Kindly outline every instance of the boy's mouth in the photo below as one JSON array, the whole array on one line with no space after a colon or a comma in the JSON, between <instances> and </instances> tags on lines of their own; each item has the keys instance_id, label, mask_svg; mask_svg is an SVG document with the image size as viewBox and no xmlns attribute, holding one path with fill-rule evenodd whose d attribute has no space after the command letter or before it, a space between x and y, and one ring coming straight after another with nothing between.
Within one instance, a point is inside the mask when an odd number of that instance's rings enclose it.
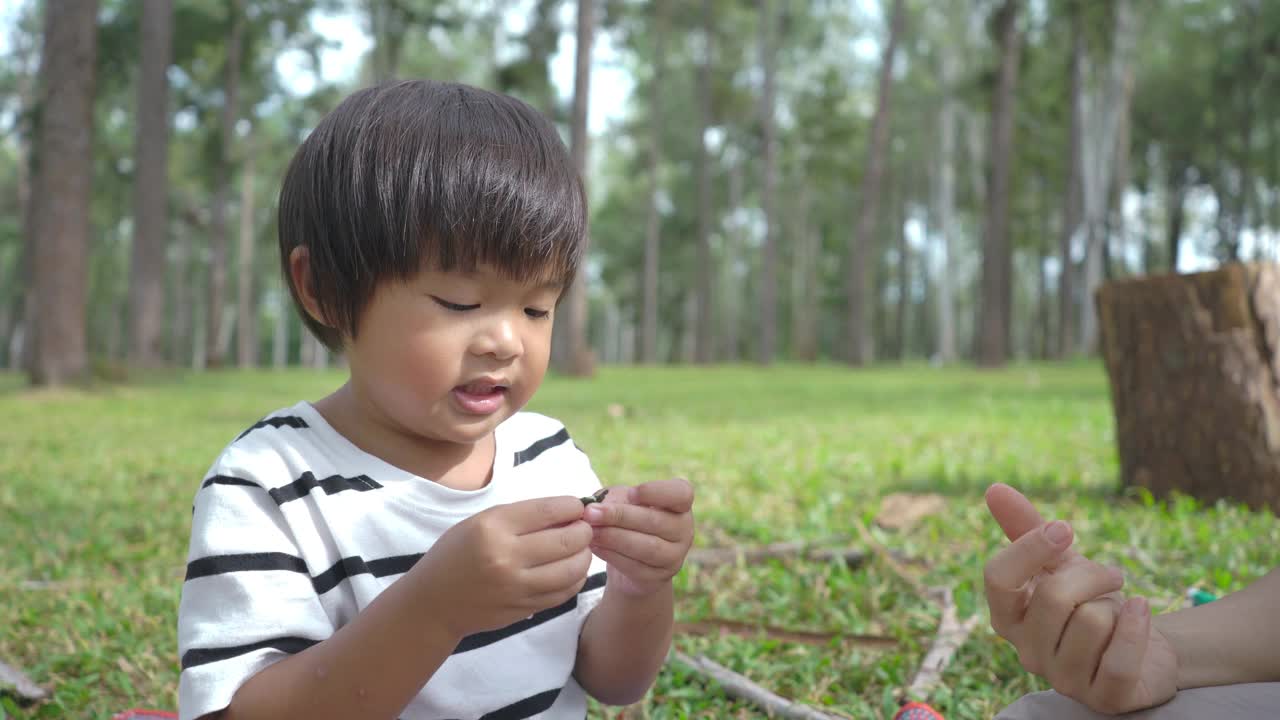
<instances>
[{"instance_id":1,"label":"boy's mouth","mask_svg":"<svg viewBox=\"0 0 1280 720\"><path fill-rule=\"evenodd\" d=\"M460 409L469 414L482 415L487 415L497 411L502 406L509 386L497 380L483 379L457 386L453 389L452 394Z\"/></svg>"}]
</instances>

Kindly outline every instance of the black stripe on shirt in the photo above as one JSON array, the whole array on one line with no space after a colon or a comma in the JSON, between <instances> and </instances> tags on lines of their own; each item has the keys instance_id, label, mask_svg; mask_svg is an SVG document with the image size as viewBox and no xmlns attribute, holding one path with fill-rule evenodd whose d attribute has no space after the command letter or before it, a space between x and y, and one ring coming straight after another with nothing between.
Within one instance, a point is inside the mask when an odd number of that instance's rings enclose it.
<instances>
[{"instance_id":1,"label":"black stripe on shirt","mask_svg":"<svg viewBox=\"0 0 1280 720\"><path fill-rule=\"evenodd\" d=\"M305 574L309 571L302 558L283 553L250 553L242 554L210 556L188 562L186 580L234 572L259 571L291 571Z\"/></svg>"},{"instance_id":2,"label":"black stripe on shirt","mask_svg":"<svg viewBox=\"0 0 1280 720\"><path fill-rule=\"evenodd\" d=\"M387 576L406 573L423 555L419 553L378 559L367 562L358 556L344 558L319 575L312 578L313 587L318 594L323 594L334 588L344 580L353 576L367 573L379 578Z\"/></svg>"},{"instance_id":3,"label":"black stripe on shirt","mask_svg":"<svg viewBox=\"0 0 1280 720\"><path fill-rule=\"evenodd\" d=\"M232 476L216 475L205 480L202 485L201 490L214 484L244 486L262 488L258 484L248 480Z\"/></svg>"},{"instance_id":4,"label":"black stripe on shirt","mask_svg":"<svg viewBox=\"0 0 1280 720\"><path fill-rule=\"evenodd\" d=\"M462 639L451 654L460 654L492 644L538 626L576 609L579 597L576 595L560 605L540 611L530 617L507 626L490 631L473 634ZM586 584L579 592L584 593L603 587L606 581L606 573L600 572L588 577Z\"/></svg>"},{"instance_id":5,"label":"black stripe on shirt","mask_svg":"<svg viewBox=\"0 0 1280 720\"><path fill-rule=\"evenodd\" d=\"M304 429L310 427L303 418L296 416L279 416L265 419L254 424L239 435L235 441L239 441L252 432L256 430L268 427L276 428L289 427L296 429Z\"/></svg>"},{"instance_id":6,"label":"black stripe on shirt","mask_svg":"<svg viewBox=\"0 0 1280 720\"><path fill-rule=\"evenodd\" d=\"M181 659L182 670L201 665L228 659L260 650L270 648L292 655L300 652L320 642L321 641L298 637L279 637L245 645L214 648L193 648L184 653Z\"/></svg>"},{"instance_id":7,"label":"black stripe on shirt","mask_svg":"<svg viewBox=\"0 0 1280 720\"><path fill-rule=\"evenodd\" d=\"M516 452L513 466L517 466L523 463L531 461L547 450L569 441L570 437L567 429L563 428L555 434L537 441L524 450Z\"/></svg>"},{"instance_id":8,"label":"black stripe on shirt","mask_svg":"<svg viewBox=\"0 0 1280 720\"><path fill-rule=\"evenodd\" d=\"M272 489L268 492L278 505L307 496L312 490L318 487L328 495L333 495L348 490L352 490L362 492L374 489L380 489L382 485L365 475L350 477L334 475L319 480L309 471L303 473L298 479L287 485Z\"/></svg>"},{"instance_id":9,"label":"black stripe on shirt","mask_svg":"<svg viewBox=\"0 0 1280 720\"><path fill-rule=\"evenodd\" d=\"M481 720L520 720L534 716L551 708L560 694L561 689L554 689L537 694L481 716Z\"/></svg>"}]
</instances>

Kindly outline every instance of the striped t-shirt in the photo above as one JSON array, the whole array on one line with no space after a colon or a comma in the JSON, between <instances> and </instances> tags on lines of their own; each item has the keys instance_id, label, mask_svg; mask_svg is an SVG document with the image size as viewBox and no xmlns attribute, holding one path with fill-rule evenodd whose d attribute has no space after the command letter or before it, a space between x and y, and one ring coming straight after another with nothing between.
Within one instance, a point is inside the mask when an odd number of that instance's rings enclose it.
<instances>
[{"instance_id":1,"label":"striped t-shirt","mask_svg":"<svg viewBox=\"0 0 1280 720\"><path fill-rule=\"evenodd\" d=\"M601 487L587 460L558 421L534 413L520 412L497 427L492 481L481 490L461 492L412 475L361 450L332 428L308 402L270 415L240 435L219 456L195 496L191 542L179 613L180 718L188 720L222 709L245 681L271 664L330 637L406 571L454 524L491 506L552 495L586 496ZM577 597L507 627L466 637L400 715L405 720L514 720L518 718L585 718L586 697L572 675L581 625L603 594L604 562L593 557L587 583Z\"/></svg>"}]
</instances>

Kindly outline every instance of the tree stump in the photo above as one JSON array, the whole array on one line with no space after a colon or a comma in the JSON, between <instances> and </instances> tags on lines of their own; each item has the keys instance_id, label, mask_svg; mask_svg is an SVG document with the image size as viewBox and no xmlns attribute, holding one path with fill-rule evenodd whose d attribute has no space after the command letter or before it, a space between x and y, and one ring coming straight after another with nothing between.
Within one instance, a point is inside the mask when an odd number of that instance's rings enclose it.
<instances>
[{"instance_id":1,"label":"tree stump","mask_svg":"<svg viewBox=\"0 0 1280 720\"><path fill-rule=\"evenodd\" d=\"M1224 498L1280 513L1280 404L1277 385L1280 375L1280 268L1273 264L1232 264L1212 272L1127 279L1106 284L1096 294L1103 355L1110 381L1123 483L1147 488L1158 498L1177 491L1208 502Z\"/></svg>"}]
</instances>

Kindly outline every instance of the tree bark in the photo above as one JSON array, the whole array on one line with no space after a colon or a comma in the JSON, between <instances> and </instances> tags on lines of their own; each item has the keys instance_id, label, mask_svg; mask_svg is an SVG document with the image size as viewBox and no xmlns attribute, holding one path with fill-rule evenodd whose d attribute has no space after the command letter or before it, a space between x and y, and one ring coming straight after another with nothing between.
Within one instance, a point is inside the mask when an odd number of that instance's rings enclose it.
<instances>
[{"instance_id":1,"label":"tree bark","mask_svg":"<svg viewBox=\"0 0 1280 720\"><path fill-rule=\"evenodd\" d=\"M1015 91L1018 75L1022 37L1017 20L1021 9L1021 0L1006 0L999 10L996 24L1001 54L999 77L993 104L990 147L992 154L991 178L987 194L982 276L981 309L978 341L978 363L984 367L1002 367L1009 359L1012 294L1012 255L1008 233L1010 178L1014 136Z\"/></svg>"},{"instance_id":2,"label":"tree bark","mask_svg":"<svg viewBox=\"0 0 1280 720\"><path fill-rule=\"evenodd\" d=\"M570 132L570 155L585 187L587 183L587 165L589 134L588 117L591 59L594 34L594 0L578 0L577 8L576 49L574 92ZM562 368L570 375L585 377L594 376L594 360L587 342L587 327L588 311L585 261L590 235L584 243L583 262L565 300L568 321L561 345L567 351L561 359Z\"/></svg>"},{"instance_id":3,"label":"tree bark","mask_svg":"<svg viewBox=\"0 0 1280 720\"><path fill-rule=\"evenodd\" d=\"M254 182L255 165L251 139L250 143L250 151L246 153L241 175L241 191L237 289L237 363L240 368L255 367L258 363L258 340L256 304L254 300L253 280L254 276L255 212Z\"/></svg>"},{"instance_id":4,"label":"tree bark","mask_svg":"<svg viewBox=\"0 0 1280 720\"><path fill-rule=\"evenodd\" d=\"M809 184L801 180L795 183L798 189L793 207L794 213L791 225L793 264L791 301L792 358L797 361L811 363L817 361L818 351L817 333L818 327L817 271L821 250L821 242L816 230L809 221L811 209Z\"/></svg>"},{"instance_id":5,"label":"tree bark","mask_svg":"<svg viewBox=\"0 0 1280 720\"><path fill-rule=\"evenodd\" d=\"M705 364L713 361L715 332L713 327L714 307L714 271L710 240L712 213L712 192L709 155L706 145L706 133L712 121L711 74L715 33L711 0L702 0L703 55L700 61L697 76L699 115L698 149L696 158L698 191L697 250L697 331L695 353L696 362Z\"/></svg>"},{"instance_id":6,"label":"tree bark","mask_svg":"<svg viewBox=\"0 0 1280 720\"><path fill-rule=\"evenodd\" d=\"M86 322L87 262L89 240L93 131L93 104L96 86L97 22L98 0L47 0L45 7L45 37L40 70L40 114L36 152L37 162L32 190L32 214L35 333L35 345L30 377L32 384L57 386L84 380L88 369Z\"/></svg>"},{"instance_id":7,"label":"tree bark","mask_svg":"<svg viewBox=\"0 0 1280 720\"><path fill-rule=\"evenodd\" d=\"M1180 178L1175 180L1171 172L1168 182L1167 212L1168 216L1167 225L1167 249L1169 254L1168 269L1170 273L1178 273L1178 260L1185 217L1185 198L1187 190L1185 183Z\"/></svg>"},{"instance_id":8,"label":"tree bark","mask_svg":"<svg viewBox=\"0 0 1280 720\"><path fill-rule=\"evenodd\" d=\"M1102 246L1105 241L1106 202L1113 173L1112 161L1121 113L1129 111L1123 104L1125 78L1135 44L1135 11L1131 0L1117 0L1113 3L1112 50L1103 86L1085 94L1082 125L1083 136L1086 140L1082 145L1082 190L1084 221L1087 233L1084 266L1084 298L1092 298L1103 279ZM1095 353L1097 342L1096 316L1089 302L1082 302L1078 351L1084 354Z\"/></svg>"},{"instance_id":9,"label":"tree bark","mask_svg":"<svg viewBox=\"0 0 1280 720\"><path fill-rule=\"evenodd\" d=\"M907 203L908 195L907 188L903 187L898 197L894 214L895 223L892 231L897 243L897 263L896 267L898 294L894 316L895 334L894 354L897 362L903 362L907 355L907 320L909 304L909 287L910 279L909 266L910 250L905 229L907 214Z\"/></svg>"},{"instance_id":10,"label":"tree bark","mask_svg":"<svg viewBox=\"0 0 1280 720\"><path fill-rule=\"evenodd\" d=\"M659 201L662 130L663 126L662 87L664 81L665 51L665 37L667 30L667 0L655 0L652 7L654 15L654 51L653 72L650 82L650 132L648 152L649 202L644 254L641 349L641 363L652 363L656 361L658 322L658 285L660 265L661 225L662 220Z\"/></svg>"},{"instance_id":11,"label":"tree bark","mask_svg":"<svg viewBox=\"0 0 1280 720\"><path fill-rule=\"evenodd\" d=\"M757 5L760 27L759 48L763 79L760 110L762 131L762 176L761 203L765 224L765 235L761 251L761 268L759 294L759 330L756 361L763 365L772 364L776 350L777 334L777 245L778 231L775 210L776 179L775 75L776 65L775 36L776 18L772 0L758 0Z\"/></svg>"},{"instance_id":12,"label":"tree bark","mask_svg":"<svg viewBox=\"0 0 1280 720\"><path fill-rule=\"evenodd\" d=\"M1123 280L1103 285L1097 296L1103 355L1110 380L1123 483L1147 488L1161 498L1176 490L1209 503L1225 498L1280 512L1280 400L1277 396L1280 362L1280 266L1232 264L1214 272Z\"/></svg>"},{"instance_id":13,"label":"tree bark","mask_svg":"<svg viewBox=\"0 0 1280 720\"><path fill-rule=\"evenodd\" d=\"M1084 48L1081 9L1077 1L1071 4L1071 54L1069 64L1070 112L1066 186L1063 193L1062 221L1059 239L1060 274L1058 291L1059 309L1056 356L1063 359L1072 352L1075 346L1074 331L1076 298L1073 279L1075 274L1072 248L1080 225L1082 168L1081 164L1082 130L1082 108Z\"/></svg>"},{"instance_id":14,"label":"tree bark","mask_svg":"<svg viewBox=\"0 0 1280 720\"><path fill-rule=\"evenodd\" d=\"M847 264L845 276L847 303L845 361L852 365L862 365L872 360L872 340L868 323L868 288L870 247L878 213L878 204L889 134L893 64L904 21L904 0L894 0L887 42L884 47L878 81L877 103L870 137L868 143L867 162L862 179L859 196L859 213L847 252Z\"/></svg>"},{"instance_id":15,"label":"tree bark","mask_svg":"<svg viewBox=\"0 0 1280 720\"><path fill-rule=\"evenodd\" d=\"M141 367L155 367L163 364L164 298L165 255L168 243L168 187L169 91L167 73L172 58L173 0L144 0L142 6L141 53L135 145L136 165L134 201L134 231L129 288L129 363Z\"/></svg>"},{"instance_id":16,"label":"tree bark","mask_svg":"<svg viewBox=\"0 0 1280 720\"><path fill-rule=\"evenodd\" d=\"M226 218L226 208L231 190L236 125L239 118L239 85L245 10L245 0L237 0L230 6L231 22L224 81L224 97L220 125L220 156L216 173L216 187L211 209L210 258L208 294L205 327L206 366L216 368L224 364L223 345L218 340L222 333L222 318L226 300L226 283L230 232Z\"/></svg>"},{"instance_id":17,"label":"tree bark","mask_svg":"<svg viewBox=\"0 0 1280 720\"><path fill-rule=\"evenodd\" d=\"M957 356L956 341L954 292L952 278L951 256L954 238L959 236L955 214L955 185L957 114L957 87L958 61L949 43L944 43L939 71L943 90L943 98L939 116L939 151L935 203L940 243L936 287L938 337L936 351L937 360L944 364L954 362Z\"/></svg>"}]
</instances>

